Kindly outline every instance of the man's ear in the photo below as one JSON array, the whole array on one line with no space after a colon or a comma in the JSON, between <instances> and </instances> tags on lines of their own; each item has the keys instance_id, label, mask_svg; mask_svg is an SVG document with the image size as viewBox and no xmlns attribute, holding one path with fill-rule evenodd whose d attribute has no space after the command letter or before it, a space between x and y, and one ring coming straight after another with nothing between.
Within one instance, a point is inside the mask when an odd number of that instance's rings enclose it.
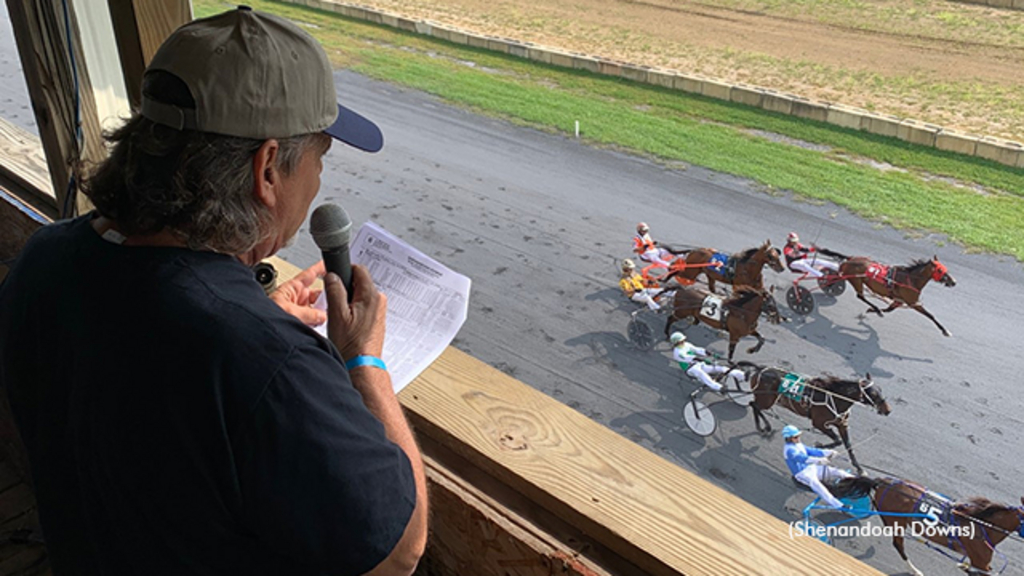
<instances>
[{"instance_id":1,"label":"man's ear","mask_svg":"<svg viewBox=\"0 0 1024 576\"><path fill-rule=\"evenodd\" d=\"M280 193L281 174L277 164L280 148L279 142L275 139L268 139L262 144L253 157L253 192L257 199L266 206L271 209L275 207Z\"/></svg>"}]
</instances>

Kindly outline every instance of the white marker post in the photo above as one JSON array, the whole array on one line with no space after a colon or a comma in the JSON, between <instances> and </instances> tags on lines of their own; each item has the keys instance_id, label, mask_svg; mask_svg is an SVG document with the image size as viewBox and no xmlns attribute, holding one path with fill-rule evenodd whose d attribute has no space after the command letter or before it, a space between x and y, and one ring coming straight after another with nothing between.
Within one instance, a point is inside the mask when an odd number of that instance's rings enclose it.
<instances>
[{"instance_id":1,"label":"white marker post","mask_svg":"<svg viewBox=\"0 0 1024 576\"><path fill-rule=\"evenodd\" d=\"M575 122L575 136L578 140L579 136L579 126L580 128L579 122L577 119Z\"/></svg>"}]
</instances>

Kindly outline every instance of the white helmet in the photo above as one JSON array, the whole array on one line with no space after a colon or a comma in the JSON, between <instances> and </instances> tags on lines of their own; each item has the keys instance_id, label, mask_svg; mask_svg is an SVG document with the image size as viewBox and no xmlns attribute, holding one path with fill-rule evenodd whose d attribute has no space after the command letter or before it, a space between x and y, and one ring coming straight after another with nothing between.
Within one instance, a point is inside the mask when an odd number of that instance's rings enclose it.
<instances>
[{"instance_id":1,"label":"white helmet","mask_svg":"<svg viewBox=\"0 0 1024 576\"><path fill-rule=\"evenodd\" d=\"M644 222L639 222L637 225L637 232L641 234L645 234L645 233L649 232L649 228L647 224Z\"/></svg>"},{"instance_id":2,"label":"white helmet","mask_svg":"<svg viewBox=\"0 0 1024 576\"><path fill-rule=\"evenodd\" d=\"M635 269L636 265L635 264L632 260L627 258L623 260L621 266L623 270L631 270Z\"/></svg>"},{"instance_id":3,"label":"white helmet","mask_svg":"<svg viewBox=\"0 0 1024 576\"><path fill-rule=\"evenodd\" d=\"M686 336L681 332L674 332L670 337L670 341L673 345L677 345L682 342L686 341Z\"/></svg>"},{"instance_id":4,"label":"white helmet","mask_svg":"<svg viewBox=\"0 0 1024 576\"><path fill-rule=\"evenodd\" d=\"M788 241L791 242L799 242L799 237L796 232L791 231L788 235Z\"/></svg>"}]
</instances>

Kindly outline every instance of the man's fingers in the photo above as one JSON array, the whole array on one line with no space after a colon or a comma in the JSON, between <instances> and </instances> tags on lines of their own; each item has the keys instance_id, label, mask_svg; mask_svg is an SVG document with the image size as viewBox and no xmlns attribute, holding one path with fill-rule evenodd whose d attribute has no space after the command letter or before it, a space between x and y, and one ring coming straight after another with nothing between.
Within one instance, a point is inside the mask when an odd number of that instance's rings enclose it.
<instances>
[{"instance_id":1,"label":"man's fingers","mask_svg":"<svg viewBox=\"0 0 1024 576\"><path fill-rule=\"evenodd\" d=\"M329 317L335 317L347 323L351 316L351 312L347 298L347 292L340 278L335 273L328 273L324 278L324 291L327 295L328 309L328 313Z\"/></svg>"},{"instance_id":2,"label":"man's fingers","mask_svg":"<svg viewBox=\"0 0 1024 576\"><path fill-rule=\"evenodd\" d=\"M327 316L325 312L310 307L302 306L294 306L289 311L303 323L310 326L318 326L327 321Z\"/></svg>"},{"instance_id":3,"label":"man's fingers","mask_svg":"<svg viewBox=\"0 0 1024 576\"><path fill-rule=\"evenodd\" d=\"M353 301L362 300L369 296L376 295L378 291L368 271L364 266L358 265L352 265L352 272Z\"/></svg>"},{"instance_id":4,"label":"man's fingers","mask_svg":"<svg viewBox=\"0 0 1024 576\"><path fill-rule=\"evenodd\" d=\"M325 274L325 268L322 260L312 266L304 270L293 278L300 282L302 286L307 287L313 284L317 279Z\"/></svg>"}]
</instances>

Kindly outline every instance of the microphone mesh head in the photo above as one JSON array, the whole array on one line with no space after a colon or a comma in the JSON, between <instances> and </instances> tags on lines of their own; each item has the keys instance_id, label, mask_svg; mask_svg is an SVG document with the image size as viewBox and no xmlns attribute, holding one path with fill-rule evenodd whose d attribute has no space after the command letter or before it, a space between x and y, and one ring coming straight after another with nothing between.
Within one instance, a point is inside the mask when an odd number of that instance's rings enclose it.
<instances>
[{"instance_id":1,"label":"microphone mesh head","mask_svg":"<svg viewBox=\"0 0 1024 576\"><path fill-rule=\"evenodd\" d=\"M349 244L350 240L352 223L347 213L340 205L328 203L320 206L314 210L310 220L310 232L316 245L323 251L336 249Z\"/></svg>"}]
</instances>

